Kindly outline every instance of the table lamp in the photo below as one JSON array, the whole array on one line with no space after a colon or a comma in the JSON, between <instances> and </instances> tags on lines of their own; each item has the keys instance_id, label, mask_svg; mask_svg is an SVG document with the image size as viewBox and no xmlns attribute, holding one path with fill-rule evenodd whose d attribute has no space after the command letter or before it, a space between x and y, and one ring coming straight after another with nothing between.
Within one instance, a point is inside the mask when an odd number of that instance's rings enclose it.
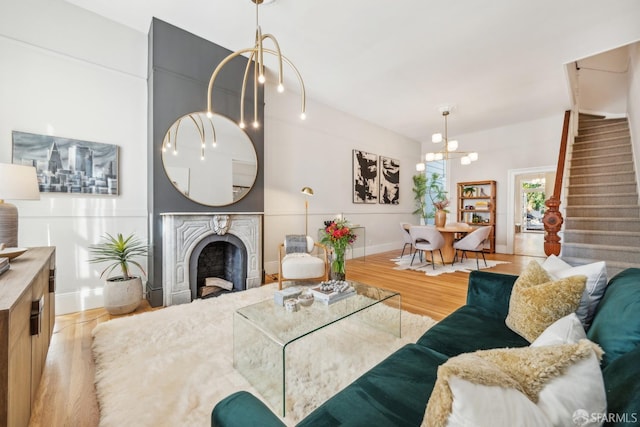
<instances>
[{"instance_id":1,"label":"table lamp","mask_svg":"<svg viewBox=\"0 0 640 427\"><path fill-rule=\"evenodd\" d=\"M304 187L301 189L301 193L306 195L305 196L305 208L305 236L309 235L308 234L308 196L313 196L314 192L312 191L314 190L309 187Z\"/></svg>"},{"instance_id":2,"label":"table lamp","mask_svg":"<svg viewBox=\"0 0 640 427\"><path fill-rule=\"evenodd\" d=\"M39 200L40 196L38 182L35 167L0 163L0 243L4 243L6 247L18 247L18 211L16 206L12 204L4 202L4 199L17 200Z\"/></svg>"}]
</instances>

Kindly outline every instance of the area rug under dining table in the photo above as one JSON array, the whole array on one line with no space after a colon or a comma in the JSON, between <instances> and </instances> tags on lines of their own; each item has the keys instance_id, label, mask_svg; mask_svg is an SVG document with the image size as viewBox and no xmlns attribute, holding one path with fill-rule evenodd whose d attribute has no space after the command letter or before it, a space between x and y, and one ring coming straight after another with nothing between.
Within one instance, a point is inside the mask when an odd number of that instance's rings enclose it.
<instances>
[{"instance_id":1,"label":"area rug under dining table","mask_svg":"<svg viewBox=\"0 0 640 427\"><path fill-rule=\"evenodd\" d=\"M436 264L434 269L433 265L429 262L420 261L417 254L412 264L413 254L403 256L391 259L396 265L395 270L412 270L424 272L427 276L437 276L446 273L452 273L458 271L468 272L479 269L486 269L494 267L499 264L506 264L510 263L506 261L486 260L486 265L481 257L477 263L473 254L470 258L466 258L462 261L459 261L454 264L442 264L438 262L438 255L436 255Z\"/></svg>"},{"instance_id":2,"label":"area rug under dining table","mask_svg":"<svg viewBox=\"0 0 640 427\"><path fill-rule=\"evenodd\" d=\"M273 297L275 285L271 284L255 289L229 294L132 316L115 319L98 325L93 331L93 351L96 370L95 381L101 416L100 426L209 426L211 410L219 400L236 391L247 390L260 397L253 387L233 368L233 314L236 309ZM436 322L430 318L402 311L402 339L383 332L350 318L315 333L290 350L291 372L287 384L289 408L284 422L293 425L330 397L404 344L415 341Z\"/></svg>"}]
</instances>

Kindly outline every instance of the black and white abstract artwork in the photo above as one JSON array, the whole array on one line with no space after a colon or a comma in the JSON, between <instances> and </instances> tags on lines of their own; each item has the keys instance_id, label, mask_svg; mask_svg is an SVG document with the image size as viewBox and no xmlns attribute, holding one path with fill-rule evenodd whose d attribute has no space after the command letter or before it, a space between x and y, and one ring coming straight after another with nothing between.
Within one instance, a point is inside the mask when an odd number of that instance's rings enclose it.
<instances>
[{"instance_id":1,"label":"black and white abstract artwork","mask_svg":"<svg viewBox=\"0 0 640 427\"><path fill-rule=\"evenodd\" d=\"M399 193L400 171L400 165L399 160L393 159L388 157L380 156L379 160L380 174L380 185L379 202L382 204L391 204L395 205L399 204Z\"/></svg>"},{"instance_id":2,"label":"black and white abstract artwork","mask_svg":"<svg viewBox=\"0 0 640 427\"><path fill-rule=\"evenodd\" d=\"M377 203L379 190L378 185L378 155L354 149L353 152L353 203Z\"/></svg>"},{"instance_id":3,"label":"black and white abstract artwork","mask_svg":"<svg viewBox=\"0 0 640 427\"><path fill-rule=\"evenodd\" d=\"M12 163L32 166L36 168L39 187L41 193L71 193L93 195L119 195L118 176L118 146L116 145L78 140L68 138L13 131L12 136L13 148Z\"/></svg>"}]
</instances>

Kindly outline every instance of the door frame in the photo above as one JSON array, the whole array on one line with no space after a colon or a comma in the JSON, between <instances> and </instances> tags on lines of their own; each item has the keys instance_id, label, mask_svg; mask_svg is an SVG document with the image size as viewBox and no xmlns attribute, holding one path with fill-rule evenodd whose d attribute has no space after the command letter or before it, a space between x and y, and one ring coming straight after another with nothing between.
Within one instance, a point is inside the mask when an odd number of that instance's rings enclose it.
<instances>
[{"instance_id":1,"label":"door frame","mask_svg":"<svg viewBox=\"0 0 640 427\"><path fill-rule=\"evenodd\" d=\"M515 229L515 210L516 190L518 190L519 195L519 189L516 189L516 185L517 178L521 175L526 175L540 173L556 172L556 166L541 166L539 167L517 169L508 169L507 192L507 214L506 253L513 255L514 253Z\"/></svg>"}]
</instances>

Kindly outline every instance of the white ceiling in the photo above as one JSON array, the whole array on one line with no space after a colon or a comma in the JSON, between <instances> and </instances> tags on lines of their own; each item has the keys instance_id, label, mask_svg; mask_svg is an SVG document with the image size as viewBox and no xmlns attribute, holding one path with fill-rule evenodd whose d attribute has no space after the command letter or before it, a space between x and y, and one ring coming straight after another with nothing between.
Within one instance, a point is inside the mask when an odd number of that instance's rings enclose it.
<instances>
[{"instance_id":1,"label":"white ceiling","mask_svg":"<svg viewBox=\"0 0 640 427\"><path fill-rule=\"evenodd\" d=\"M570 107L564 64L640 40L640 0L454 0L437 2L430 0L279 0L260 8L260 23L263 33L272 33L278 40L283 53L295 64L304 78L308 98L362 118L419 141L428 140L433 132L441 131L442 121L438 108L443 105L455 105L449 121L449 135L455 135L558 114ZM250 0L66 0L147 34L153 16L233 50L252 46L255 28L255 4Z\"/></svg>"}]
</instances>

